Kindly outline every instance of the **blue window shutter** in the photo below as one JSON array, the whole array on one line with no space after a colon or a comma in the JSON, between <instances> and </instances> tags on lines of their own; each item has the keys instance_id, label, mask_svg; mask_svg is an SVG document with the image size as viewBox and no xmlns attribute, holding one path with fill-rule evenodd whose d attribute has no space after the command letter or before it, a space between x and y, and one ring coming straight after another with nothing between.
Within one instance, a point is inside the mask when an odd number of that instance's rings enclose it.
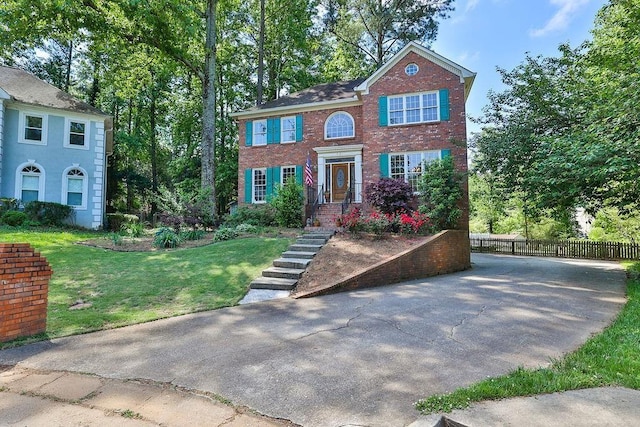
<instances>
[{"instance_id":1,"label":"blue window shutter","mask_svg":"<svg viewBox=\"0 0 640 427\"><path fill-rule=\"evenodd\" d=\"M274 182L278 182L274 180L274 168L267 168L266 173L266 197L267 201L270 201L271 197L273 196Z\"/></svg>"},{"instance_id":2,"label":"blue window shutter","mask_svg":"<svg viewBox=\"0 0 640 427\"><path fill-rule=\"evenodd\" d=\"M249 203L248 204L252 203L252 186L253 180L252 169L246 169L245 172L245 203Z\"/></svg>"},{"instance_id":3,"label":"blue window shutter","mask_svg":"<svg viewBox=\"0 0 640 427\"><path fill-rule=\"evenodd\" d=\"M303 117L301 114L296 116L296 142L301 142L303 139Z\"/></svg>"},{"instance_id":4,"label":"blue window shutter","mask_svg":"<svg viewBox=\"0 0 640 427\"><path fill-rule=\"evenodd\" d=\"M267 144L276 144L280 143L280 118L268 118L267 121Z\"/></svg>"},{"instance_id":5,"label":"blue window shutter","mask_svg":"<svg viewBox=\"0 0 640 427\"><path fill-rule=\"evenodd\" d=\"M303 166L299 165L297 165L295 171L296 169L295 177L296 175L296 182L301 185L302 185L303 181Z\"/></svg>"},{"instance_id":6,"label":"blue window shutter","mask_svg":"<svg viewBox=\"0 0 640 427\"><path fill-rule=\"evenodd\" d=\"M381 178L390 177L389 170L389 154L385 153L381 153L379 157L380 167L380 174Z\"/></svg>"},{"instance_id":7,"label":"blue window shutter","mask_svg":"<svg viewBox=\"0 0 640 427\"><path fill-rule=\"evenodd\" d=\"M277 186L277 185L281 183L281 168L279 167L274 167L272 168L273 178L273 185L274 191Z\"/></svg>"},{"instance_id":8,"label":"blue window shutter","mask_svg":"<svg viewBox=\"0 0 640 427\"><path fill-rule=\"evenodd\" d=\"M451 150L449 149L445 149L441 150L441 159L442 159L446 158L451 157Z\"/></svg>"},{"instance_id":9,"label":"blue window shutter","mask_svg":"<svg viewBox=\"0 0 640 427\"><path fill-rule=\"evenodd\" d=\"M379 125L383 127L388 126L388 103L387 96L380 96L379 99Z\"/></svg>"},{"instance_id":10,"label":"blue window shutter","mask_svg":"<svg viewBox=\"0 0 640 427\"><path fill-rule=\"evenodd\" d=\"M440 105L440 121L446 121L450 120L450 116L449 95L449 89L442 89L439 91Z\"/></svg>"},{"instance_id":11,"label":"blue window shutter","mask_svg":"<svg viewBox=\"0 0 640 427\"><path fill-rule=\"evenodd\" d=\"M253 130L252 121L247 121L246 124L245 141L245 145L248 146L252 146L252 136Z\"/></svg>"}]
</instances>

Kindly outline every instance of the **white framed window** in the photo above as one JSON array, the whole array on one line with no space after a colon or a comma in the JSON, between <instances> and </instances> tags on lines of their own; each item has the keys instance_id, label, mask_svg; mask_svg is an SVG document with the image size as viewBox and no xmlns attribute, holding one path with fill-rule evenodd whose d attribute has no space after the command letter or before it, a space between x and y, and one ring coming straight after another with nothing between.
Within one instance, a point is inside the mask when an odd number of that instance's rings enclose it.
<instances>
[{"instance_id":1,"label":"white framed window","mask_svg":"<svg viewBox=\"0 0 640 427\"><path fill-rule=\"evenodd\" d=\"M296 166L284 166L282 167L281 168L281 174L280 181L281 185L284 185L290 177L296 178Z\"/></svg>"},{"instance_id":2,"label":"white framed window","mask_svg":"<svg viewBox=\"0 0 640 427\"><path fill-rule=\"evenodd\" d=\"M34 112L21 112L19 122L20 132L18 140L21 143L44 145L47 145L47 131L48 115Z\"/></svg>"},{"instance_id":3,"label":"white framed window","mask_svg":"<svg viewBox=\"0 0 640 427\"><path fill-rule=\"evenodd\" d=\"M253 203L262 203L266 202L267 184L267 177L266 168L262 168L258 169L253 169L252 174L252 181L253 195L252 199Z\"/></svg>"},{"instance_id":4,"label":"white framed window","mask_svg":"<svg viewBox=\"0 0 640 427\"><path fill-rule=\"evenodd\" d=\"M267 145L267 119L264 120L257 120L253 122L253 133L252 142L254 146Z\"/></svg>"},{"instance_id":5,"label":"white framed window","mask_svg":"<svg viewBox=\"0 0 640 427\"><path fill-rule=\"evenodd\" d=\"M418 187L418 182L422 172L423 165L432 161L437 160L442 158L442 150L430 150L432 151L401 153L393 153L389 155L390 166L389 170L391 178L400 179L410 184L415 193Z\"/></svg>"},{"instance_id":6,"label":"white framed window","mask_svg":"<svg viewBox=\"0 0 640 427\"><path fill-rule=\"evenodd\" d=\"M345 112L336 112L328 117L325 123L325 139L346 138L353 137L355 136L354 121L352 116Z\"/></svg>"},{"instance_id":7,"label":"white framed window","mask_svg":"<svg viewBox=\"0 0 640 427\"><path fill-rule=\"evenodd\" d=\"M88 187L88 173L76 164L68 168L63 172L62 183L62 204L70 205L77 209L87 209Z\"/></svg>"},{"instance_id":8,"label":"white framed window","mask_svg":"<svg viewBox=\"0 0 640 427\"><path fill-rule=\"evenodd\" d=\"M417 64L413 63L409 63L405 68L405 73L409 76L413 76L417 74L419 70L419 68Z\"/></svg>"},{"instance_id":9,"label":"white framed window","mask_svg":"<svg viewBox=\"0 0 640 427\"><path fill-rule=\"evenodd\" d=\"M89 132L89 122L87 121L67 118L65 121L65 127L64 146L68 148L89 149L89 140L88 136Z\"/></svg>"},{"instance_id":10,"label":"white framed window","mask_svg":"<svg viewBox=\"0 0 640 427\"><path fill-rule=\"evenodd\" d=\"M391 97L389 99L389 125L397 125L415 123L421 123L439 121L439 99L438 92L428 92L422 93Z\"/></svg>"},{"instance_id":11,"label":"white framed window","mask_svg":"<svg viewBox=\"0 0 640 427\"><path fill-rule=\"evenodd\" d=\"M30 160L29 162L21 164L16 171L16 177L15 198L20 200L22 204L32 201L44 201L45 172L42 166Z\"/></svg>"},{"instance_id":12,"label":"white framed window","mask_svg":"<svg viewBox=\"0 0 640 427\"><path fill-rule=\"evenodd\" d=\"M289 117L283 117L281 120L281 143L293 142L297 141L296 140L296 116L291 116Z\"/></svg>"}]
</instances>

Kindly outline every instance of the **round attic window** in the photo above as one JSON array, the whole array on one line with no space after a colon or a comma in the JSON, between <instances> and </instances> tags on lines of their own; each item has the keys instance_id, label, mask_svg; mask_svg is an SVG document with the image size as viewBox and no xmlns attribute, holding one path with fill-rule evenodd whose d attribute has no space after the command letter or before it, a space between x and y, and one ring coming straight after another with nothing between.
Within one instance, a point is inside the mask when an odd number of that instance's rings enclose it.
<instances>
[{"instance_id":1,"label":"round attic window","mask_svg":"<svg viewBox=\"0 0 640 427\"><path fill-rule=\"evenodd\" d=\"M418 70L419 70L418 65L414 63L409 63L405 68L405 72L408 76L412 76L416 74L417 74Z\"/></svg>"}]
</instances>

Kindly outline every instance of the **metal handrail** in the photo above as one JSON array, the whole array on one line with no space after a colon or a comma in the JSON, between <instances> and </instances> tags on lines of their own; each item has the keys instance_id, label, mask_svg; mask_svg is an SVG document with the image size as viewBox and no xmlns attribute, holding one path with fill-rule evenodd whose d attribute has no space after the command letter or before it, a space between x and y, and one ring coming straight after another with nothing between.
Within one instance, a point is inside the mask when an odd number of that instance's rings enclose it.
<instances>
[{"instance_id":1,"label":"metal handrail","mask_svg":"<svg viewBox=\"0 0 640 427\"><path fill-rule=\"evenodd\" d=\"M320 186L322 187L319 187L319 191L315 194L315 198L312 204L310 217L312 221L316 219L316 215L320 202L323 192L324 186Z\"/></svg>"},{"instance_id":2,"label":"metal handrail","mask_svg":"<svg viewBox=\"0 0 640 427\"><path fill-rule=\"evenodd\" d=\"M352 201L352 189L351 182L348 187L347 191L341 205L341 213L344 214L348 208Z\"/></svg>"}]
</instances>

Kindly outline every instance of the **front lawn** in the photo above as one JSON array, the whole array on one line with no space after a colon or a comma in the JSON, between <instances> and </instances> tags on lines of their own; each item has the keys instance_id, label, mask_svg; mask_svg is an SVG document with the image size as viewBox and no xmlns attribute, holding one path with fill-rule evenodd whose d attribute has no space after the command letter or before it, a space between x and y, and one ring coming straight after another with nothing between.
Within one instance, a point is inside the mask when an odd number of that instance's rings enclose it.
<instances>
[{"instance_id":1,"label":"front lawn","mask_svg":"<svg viewBox=\"0 0 640 427\"><path fill-rule=\"evenodd\" d=\"M640 389L640 263L627 265L629 278L627 282L627 303L615 321L600 334L589 339L581 348L559 360L554 361L549 368L531 369L520 368L504 376L484 380L465 388L461 388L449 394L434 395L417 402L415 407L425 414L440 412L449 412L455 409L464 409L474 402L558 392L587 388L607 386L621 386L634 389Z\"/></svg>"},{"instance_id":2,"label":"front lawn","mask_svg":"<svg viewBox=\"0 0 640 427\"><path fill-rule=\"evenodd\" d=\"M259 276L262 270L270 265L291 242L289 238L250 237L227 241L190 249L162 250L151 252L119 252L80 245L75 242L97 237L96 233L71 231L19 231L3 228L0 232L0 242L28 242L48 260L54 272L49 287L49 298L46 336L35 337L40 339L57 337L128 325L177 315L235 305L245 294L252 279Z\"/></svg>"}]
</instances>

